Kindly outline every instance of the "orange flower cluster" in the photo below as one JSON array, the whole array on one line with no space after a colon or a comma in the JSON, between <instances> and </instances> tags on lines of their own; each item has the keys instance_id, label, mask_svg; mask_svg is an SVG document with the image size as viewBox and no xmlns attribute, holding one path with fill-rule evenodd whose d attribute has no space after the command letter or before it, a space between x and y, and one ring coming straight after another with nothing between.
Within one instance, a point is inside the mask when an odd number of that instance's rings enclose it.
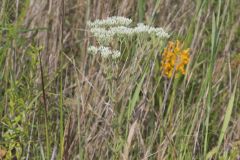
<instances>
[{"instance_id":1,"label":"orange flower cluster","mask_svg":"<svg viewBox=\"0 0 240 160\"><path fill-rule=\"evenodd\" d=\"M162 58L161 67L162 65L163 74L169 78L172 77L173 74L179 72L183 74L185 74L186 73L185 68L189 61L189 48L184 50L182 48L183 45L177 40L177 42L175 43L171 41L168 44L163 53Z\"/></svg>"}]
</instances>

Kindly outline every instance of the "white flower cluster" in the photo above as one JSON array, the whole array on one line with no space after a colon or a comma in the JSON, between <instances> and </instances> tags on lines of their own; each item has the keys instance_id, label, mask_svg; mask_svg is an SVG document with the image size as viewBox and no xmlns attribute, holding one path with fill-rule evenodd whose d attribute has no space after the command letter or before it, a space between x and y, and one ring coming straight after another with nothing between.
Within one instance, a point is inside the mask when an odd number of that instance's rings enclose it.
<instances>
[{"instance_id":1,"label":"white flower cluster","mask_svg":"<svg viewBox=\"0 0 240 160\"><path fill-rule=\"evenodd\" d=\"M157 28L146 25L142 24L144 23L140 23L136 25L138 26L134 28L134 29L135 34L141 34L146 33L150 35L155 35L159 38L169 38L169 34L166 32L165 32L163 28Z\"/></svg>"},{"instance_id":2,"label":"white flower cluster","mask_svg":"<svg viewBox=\"0 0 240 160\"><path fill-rule=\"evenodd\" d=\"M112 58L117 58L121 55L120 51L116 50L112 50L108 47L103 47L105 46L103 45L108 46L110 42L116 38L128 38L134 36L142 37L149 36L155 36L160 39L169 38L169 33L165 32L163 28L157 28L146 25L142 23L137 24L137 26L132 28L128 27L127 27L132 21L133 20L124 17L114 16L115 17L110 17L106 19L100 20L96 20L92 22L89 21L87 24L90 29L90 31L97 40L101 46L99 48L92 46L88 47L88 52L92 54L95 54L99 52L102 56L103 57L107 57L112 56Z\"/></svg>"},{"instance_id":3,"label":"white flower cluster","mask_svg":"<svg viewBox=\"0 0 240 160\"><path fill-rule=\"evenodd\" d=\"M134 35L134 31L133 28L129 28L124 26L116 26L118 27L113 27L108 30L109 34L113 36L133 36Z\"/></svg>"},{"instance_id":4,"label":"white flower cluster","mask_svg":"<svg viewBox=\"0 0 240 160\"><path fill-rule=\"evenodd\" d=\"M120 26L128 26L132 21L132 20L125 17L117 16L112 16L114 17L109 17L106 19L100 20L98 19L92 22L90 21L87 22L88 27L93 28L105 27Z\"/></svg>"},{"instance_id":5,"label":"white flower cluster","mask_svg":"<svg viewBox=\"0 0 240 160\"><path fill-rule=\"evenodd\" d=\"M94 37L96 37L97 41L102 44L107 44L112 40L113 36L113 34L107 30L103 28L93 28L90 30Z\"/></svg>"},{"instance_id":6,"label":"white flower cluster","mask_svg":"<svg viewBox=\"0 0 240 160\"><path fill-rule=\"evenodd\" d=\"M104 58L110 57L110 56L114 59L115 59L121 56L121 52L117 50L112 50L108 47L103 46L97 47L93 46L89 46L87 50L89 54L97 55L95 54L100 53L100 55Z\"/></svg>"},{"instance_id":7,"label":"white flower cluster","mask_svg":"<svg viewBox=\"0 0 240 160\"><path fill-rule=\"evenodd\" d=\"M114 50L112 56L113 59L115 59L121 56L121 52L118 50Z\"/></svg>"},{"instance_id":8,"label":"white flower cluster","mask_svg":"<svg viewBox=\"0 0 240 160\"><path fill-rule=\"evenodd\" d=\"M87 48L87 52L90 54L94 54L93 55L97 54L98 50L98 48L94 46L90 46Z\"/></svg>"},{"instance_id":9,"label":"white flower cluster","mask_svg":"<svg viewBox=\"0 0 240 160\"><path fill-rule=\"evenodd\" d=\"M98 41L99 43L104 44L108 44L114 37L130 37L134 35L136 35L140 36L143 34L151 35L155 36L159 38L169 38L169 34L165 32L162 28L157 28L142 24L138 24L138 26L134 28L130 28L123 26L112 27L109 29L108 30L104 28L93 28L90 30L91 32Z\"/></svg>"},{"instance_id":10,"label":"white flower cluster","mask_svg":"<svg viewBox=\"0 0 240 160\"><path fill-rule=\"evenodd\" d=\"M109 57L112 53L111 49L108 47L100 46L98 50L102 57L105 58Z\"/></svg>"}]
</instances>

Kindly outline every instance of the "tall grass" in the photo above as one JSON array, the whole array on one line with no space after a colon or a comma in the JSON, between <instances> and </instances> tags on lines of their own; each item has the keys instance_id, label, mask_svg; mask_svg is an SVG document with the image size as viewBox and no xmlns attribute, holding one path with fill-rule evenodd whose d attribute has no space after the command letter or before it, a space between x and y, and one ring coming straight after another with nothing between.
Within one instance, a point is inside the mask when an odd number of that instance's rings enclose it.
<instances>
[{"instance_id":1,"label":"tall grass","mask_svg":"<svg viewBox=\"0 0 240 160\"><path fill-rule=\"evenodd\" d=\"M240 155L240 124L240 92L239 88L240 76L239 39L240 35L239 0L181 1L165 0L149 1L145 0L133 1L98 0L88 1L82 0L41 2L31 3L27 0L19 1L2 0L0 4L0 159L138 159L237 159ZM113 42L111 47L118 46L123 54L119 59L113 60L87 54L87 46L91 43L98 45L86 26L86 21L104 18L113 15L119 15L134 19L132 26L141 22L165 28L172 36L167 40L131 38ZM182 41L185 48L190 48L190 61L186 69L186 74L167 78L163 73L161 65L163 51L169 41Z\"/></svg>"}]
</instances>

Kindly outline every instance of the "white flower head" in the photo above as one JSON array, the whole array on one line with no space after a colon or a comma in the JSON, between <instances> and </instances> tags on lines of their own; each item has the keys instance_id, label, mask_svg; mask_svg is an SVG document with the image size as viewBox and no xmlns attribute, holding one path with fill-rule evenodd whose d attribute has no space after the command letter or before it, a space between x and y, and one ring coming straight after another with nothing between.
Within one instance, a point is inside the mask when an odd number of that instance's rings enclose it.
<instances>
[{"instance_id":1,"label":"white flower head","mask_svg":"<svg viewBox=\"0 0 240 160\"><path fill-rule=\"evenodd\" d=\"M158 37L159 38L169 38L169 36L167 32L165 32L163 28L157 28L146 25L142 23L137 24L137 27L134 28L134 31L136 35L140 35L146 33L151 36L152 35L154 35Z\"/></svg>"},{"instance_id":2,"label":"white flower head","mask_svg":"<svg viewBox=\"0 0 240 160\"><path fill-rule=\"evenodd\" d=\"M121 56L121 52L118 50L114 50L112 56L113 59L119 58Z\"/></svg>"},{"instance_id":3,"label":"white flower head","mask_svg":"<svg viewBox=\"0 0 240 160\"><path fill-rule=\"evenodd\" d=\"M87 48L87 52L90 54L96 55L98 51L98 48L94 46L90 46Z\"/></svg>"},{"instance_id":4,"label":"white flower head","mask_svg":"<svg viewBox=\"0 0 240 160\"><path fill-rule=\"evenodd\" d=\"M107 44L111 41L113 37L113 33L110 31L103 28L93 28L90 30L91 32L96 38L99 42L99 43L103 44Z\"/></svg>"},{"instance_id":5,"label":"white flower head","mask_svg":"<svg viewBox=\"0 0 240 160\"><path fill-rule=\"evenodd\" d=\"M110 48L109 47L101 46L98 48L98 50L103 58L106 58L110 56L111 54L112 56L112 52Z\"/></svg>"},{"instance_id":6,"label":"white flower head","mask_svg":"<svg viewBox=\"0 0 240 160\"><path fill-rule=\"evenodd\" d=\"M135 34L148 33L148 32L150 28L150 26L146 25L143 24L143 23L139 23L138 22L137 27L134 28L134 30Z\"/></svg>"},{"instance_id":7,"label":"white flower head","mask_svg":"<svg viewBox=\"0 0 240 160\"><path fill-rule=\"evenodd\" d=\"M121 56L121 52L118 50L111 50L111 48L103 46L97 47L93 46L89 46L87 50L89 54L97 55L95 54L99 53L103 58L111 57L110 56L114 59L115 59Z\"/></svg>"},{"instance_id":8,"label":"white flower head","mask_svg":"<svg viewBox=\"0 0 240 160\"><path fill-rule=\"evenodd\" d=\"M123 26L119 26L115 27L110 28L110 30L109 30L111 34L115 35L116 36L131 36L135 33L134 32L132 28L130 28Z\"/></svg>"},{"instance_id":9,"label":"white flower head","mask_svg":"<svg viewBox=\"0 0 240 160\"><path fill-rule=\"evenodd\" d=\"M159 38L168 38L171 36L166 32L165 32L163 28L156 28L156 32L155 30L156 34L156 36Z\"/></svg>"},{"instance_id":10,"label":"white flower head","mask_svg":"<svg viewBox=\"0 0 240 160\"><path fill-rule=\"evenodd\" d=\"M107 27L118 26L127 26L133 21L130 19L125 17L117 16L112 16L114 17L109 17L106 19L99 20L99 19L96 20L92 22L90 21L87 22L87 26L91 28Z\"/></svg>"}]
</instances>

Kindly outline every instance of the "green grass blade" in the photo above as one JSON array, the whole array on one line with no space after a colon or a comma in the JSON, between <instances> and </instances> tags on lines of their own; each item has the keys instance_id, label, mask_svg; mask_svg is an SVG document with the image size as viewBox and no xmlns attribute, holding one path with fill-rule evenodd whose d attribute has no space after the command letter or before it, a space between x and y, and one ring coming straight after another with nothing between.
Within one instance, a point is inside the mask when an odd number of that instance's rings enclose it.
<instances>
[{"instance_id":1,"label":"green grass blade","mask_svg":"<svg viewBox=\"0 0 240 160\"><path fill-rule=\"evenodd\" d=\"M146 74L145 72L141 79L139 83L138 83L133 95L133 96L129 103L127 113L127 120L129 121L135 106L139 98L139 94L141 90L141 88L143 84Z\"/></svg>"},{"instance_id":2,"label":"green grass blade","mask_svg":"<svg viewBox=\"0 0 240 160\"><path fill-rule=\"evenodd\" d=\"M138 7L139 21L142 22L143 22L145 14L145 0L138 0Z\"/></svg>"},{"instance_id":3,"label":"green grass blade","mask_svg":"<svg viewBox=\"0 0 240 160\"><path fill-rule=\"evenodd\" d=\"M231 116L234 105L235 94L236 92L237 84L236 82L234 89L234 90L230 98L226 111L224 118L223 124L222 127L218 141L218 145L217 146L219 152L219 149L222 143L224 136L226 133L229 123L231 119Z\"/></svg>"}]
</instances>

